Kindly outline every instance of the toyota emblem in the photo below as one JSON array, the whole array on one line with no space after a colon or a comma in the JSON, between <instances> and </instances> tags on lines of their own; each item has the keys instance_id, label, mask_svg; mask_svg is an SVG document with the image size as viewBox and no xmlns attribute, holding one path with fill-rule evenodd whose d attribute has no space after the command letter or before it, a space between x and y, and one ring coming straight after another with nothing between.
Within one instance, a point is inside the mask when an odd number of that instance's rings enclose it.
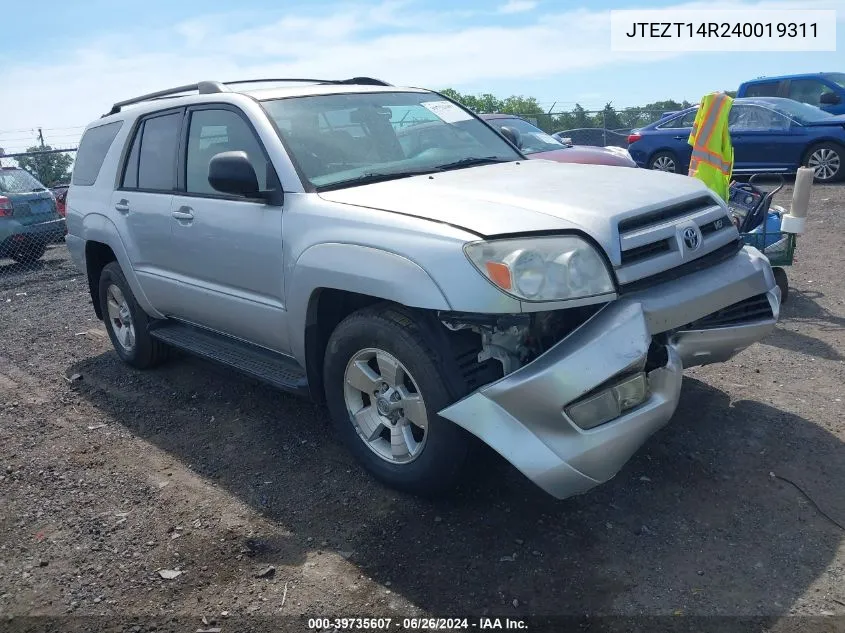
<instances>
[{"instance_id":1,"label":"toyota emblem","mask_svg":"<svg viewBox=\"0 0 845 633\"><path fill-rule=\"evenodd\" d=\"M699 247L701 242L701 238L697 229L693 227L688 227L682 232L683 240L688 250L693 251Z\"/></svg>"}]
</instances>

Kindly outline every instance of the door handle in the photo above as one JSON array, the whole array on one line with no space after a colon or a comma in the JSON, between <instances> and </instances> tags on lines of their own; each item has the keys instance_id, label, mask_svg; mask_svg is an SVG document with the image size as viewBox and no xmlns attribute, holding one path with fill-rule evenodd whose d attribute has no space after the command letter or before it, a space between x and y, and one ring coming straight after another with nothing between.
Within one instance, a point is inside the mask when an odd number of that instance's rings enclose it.
<instances>
[{"instance_id":1,"label":"door handle","mask_svg":"<svg viewBox=\"0 0 845 633\"><path fill-rule=\"evenodd\" d=\"M187 206L183 206L176 210L171 213L172 217L178 220L183 221L190 221L194 219L192 208Z\"/></svg>"},{"instance_id":2,"label":"door handle","mask_svg":"<svg viewBox=\"0 0 845 633\"><path fill-rule=\"evenodd\" d=\"M119 212L124 214L128 213L130 209L129 204L127 199L122 199L115 204L115 209Z\"/></svg>"},{"instance_id":3,"label":"door handle","mask_svg":"<svg viewBox=\"0 0 845 633\"><path fill-rule=\"evenodd\" d=\"M677 135L673 137L676 140L682 140L689 137L686 137L681 135Z\"/></svg>"}]
</instances>

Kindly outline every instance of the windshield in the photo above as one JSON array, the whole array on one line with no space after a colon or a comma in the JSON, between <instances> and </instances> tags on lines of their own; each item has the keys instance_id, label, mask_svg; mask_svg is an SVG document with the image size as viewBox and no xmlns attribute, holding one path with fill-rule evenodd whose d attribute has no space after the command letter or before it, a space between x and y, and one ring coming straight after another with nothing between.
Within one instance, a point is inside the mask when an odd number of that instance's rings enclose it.
<instances>
[{"instance_id":1,"label":"windshield","mask_svg":"<svg viewBox=\"0 0 845 633\"><path fill-rule=\"evenodd\" d=\"M0 169L0 192L5 193L26 193L44 191L45 187L36 179L23 169Z\"/></svg>"},{"instance_id":2,"label":"windshield","mask_svg":"<svg viewBox=\"0 0 845 633\"><path fill-rule=\"evenodd\" d=\"M841 87L841 88L845 88L845 73L829 73L824 75L825 78Z\"/></svg>"},{"instance_id":3,"label":"windshield","mask_svg":"<svg viewBox=\"0 0 845 633\"><path fill-rule=\"evenodd\" d=\"M559 150L567 146L560 142L552 136L547 134L540 129L520 118L512 117L514 118L503 118L489 119L488 123L500 130L504 126L517 130L520 134L520 139L521 143L520 148L525 154L530 154L548 151Z\"/></svg>"},{"instance_id":4,"label":"windshield","mask_svg":"<svg viewBox=\"0 0 845 633\"><path fill-rule=\"evenodd\" d=\"M802 123L809 123L821 121L831 118L833 115L815 106L796 101L785 99L777 99L776 101L761 100L762 103Z\"/></svg>"},{"instance_id":5,"label":"windshield","mask_svg":"<svg viewBox=\"0 0 845 633\"><path fill-rule=\"evenodd\" d=\"M449 169L457 169L480 164L518 160L520 156L506 141L462 108L431 93L380 92L300 97L264 101L263 106L275 122L286 145L301 173L316 189L336 188Z\"/></svg>"}]
</instances>

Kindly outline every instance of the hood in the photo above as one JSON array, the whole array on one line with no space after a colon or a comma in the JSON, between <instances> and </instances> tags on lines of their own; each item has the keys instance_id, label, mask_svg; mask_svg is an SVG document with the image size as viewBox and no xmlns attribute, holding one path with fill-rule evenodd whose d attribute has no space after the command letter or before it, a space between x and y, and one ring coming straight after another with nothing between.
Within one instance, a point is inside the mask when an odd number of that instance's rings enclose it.
<instances>
[{"instance_id":1,"label":"hood","mask_svg":"<svg viewBox=\"0 0 845 633\"><path fill-rule=\"evenodd\" d=\"M334 202L405 214L457 226L483 237L511 234L576 230L586 233L603 247L614 266L620 265L621 259L617 225L620 220L704 195L716 199L699 180L685 176L652 170L616 168L596 165L562 164L544 160L529 160L448 171L441 174L423 175L320 193L321 198Z\"/></svg>"},{"instance_id":2,"label":"hood","mask_svg":"<svg viewBox=\"0 0 845 633\"><path fill-rule=\"evenodd\" d=\"M566 147L555 150L530 154L528 158L550 160L563 163L576 163L631 167L636 167L636 163L628 156L620 152L600 147L579 145Z\"/></svg>"}]
</instances>

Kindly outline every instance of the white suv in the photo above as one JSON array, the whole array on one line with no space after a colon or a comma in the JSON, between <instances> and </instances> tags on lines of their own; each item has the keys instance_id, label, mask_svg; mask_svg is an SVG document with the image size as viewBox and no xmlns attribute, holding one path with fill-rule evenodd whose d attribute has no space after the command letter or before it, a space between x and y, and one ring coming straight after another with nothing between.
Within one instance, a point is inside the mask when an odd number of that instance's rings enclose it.
<instances>
[{"instance_id":1,"label":"white suv","mask_svg":"<svg viewBox=\"0 0 845 633\"><path fill-rule=\"evenodd\" d=\"M122 360L140 369L155 366L172 345L238 369L281 388L325 401L342 438L370 472L389 484L423 494L441 491L456 483L475 434L541 487L558 498L582 492L612 477L644 441L671 418L678 404L683 367L725 360L772 330L779 314L779 292L767 260L754 248L744 247L722 201L695 179L652 171L529 160L479 117L438 93L358 78L344 81L271 80L282 87L242 90L256 85L203 82L120 102L84 131L67 200L68 245L78 266L87 273L92 301Z\"/></svg>"}]
</instances>

